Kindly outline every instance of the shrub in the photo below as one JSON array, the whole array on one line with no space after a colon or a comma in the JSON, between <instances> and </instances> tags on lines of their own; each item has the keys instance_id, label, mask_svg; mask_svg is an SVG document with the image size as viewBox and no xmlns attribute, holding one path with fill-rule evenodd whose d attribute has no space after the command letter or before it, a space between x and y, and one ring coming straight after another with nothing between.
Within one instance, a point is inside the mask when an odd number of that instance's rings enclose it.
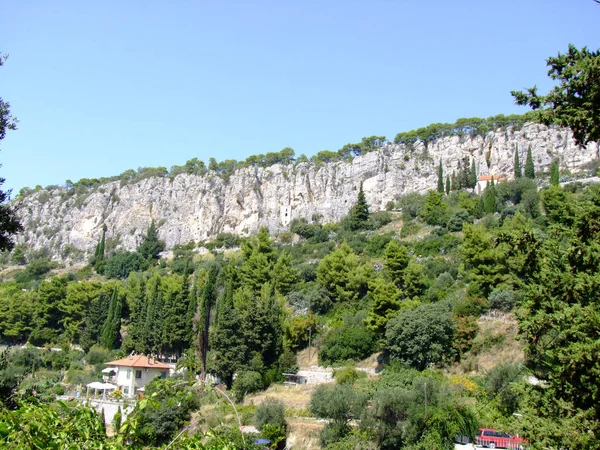
<instances>
[{"instance_id":1,"label":"shrub","mask_svg":"<svg viewBox=\"0 0 600 450\"><path fill-rule=\"evenodd\" d=\"M339 369L334 372L334 378L338 384L343 384L345 383L352 384L360 378L365 378L367 374L363 371L359 371L353 368L349 367L347 368Z\"/></svg>"},{"instance_id":2,"label":"shrub","mask_svg":"<svg viewBox=\"0 0 600 450\"><path fill-rule=\"evenodd\" d=\"M402 311L388 322L386 333L387 342L391 357L409 365L419 370L423 370L434 365L440 365L452 358L453 354L453 343L456 332L456 327L449 306L443 303L424 304L412 309L406 309Z\"/></svg>"},{"instance_id":3,"label":"shrub","mask_svg":"<svg viewBox=\"0 0 600 450\"><path fill-rule=\"evenodd\" d=\"M351 325L349 326L343 326L333 330L325 339L322 347L319 352L319 360L325 364L331 364L345 362L349 360L357 361L366 358L378 350L376 334L362 325Z\"/></svg>"},{"instance_id":4,"label":"shrub","mask_svg":"<svg viewBox=\"0 0 600 450\"><path fill-rule=\"evenodd\" d=\"M251 371L243 371L238 373L232 387L234 398L237 402L243 401L245 395L262 390L264 386L262 377L259 372Z\"/></svg>"},{"instance_id":5,"label":"shrub","mask_svg":"<svg viewBox=\"0 0 600 450\"><path fill-rule=\"evenodd\" d=\"M392 222L392 216L390 212L386 211L378 211L370 215L370 228L375 230L379 228Z\"/></svg>"},{"instance_id":6,"label":"shrub","mask_svg":"<svg viewBox=\"0 0 600 450\"><path fill-rule=\"evenodd\" d=\"M513 307L515 303L515 293L511 290L507 290L495 288L490 294L488 298L490 308L505 311L510 311Z\"/></svg>"},{"instance_id":7,"label":"shrub","mask_svg":"<svg viewBox=\"0 0 600 450\"><path fill-rule=\"evenodd\" d=\"M285 419L285 409L282 402L268 396L256 409L254 421L256 428L262 431L265 425L270 425L276 427L281 427L285 431L287 425Z\"/></svg>"},{"instance_id":8,"label":"shrub","mask_svg":"<svg viewBox=\"0 0 600 450\"><path fill-rule=\"evenodd\" d=\"M108 278L127 278L131 272L138 271L146 265L146 261L141 255L136 252L121 252L116 254L107 260L104 266L103 273Z\"/></svg>"},{"instance_id":9,"label":"shrub","mask_svg":"<svg viewBox=\"0 0 600 450\"><path fill-rule=\"evenodd\" d=\"M88 365L95 365L103 363L110 360L112 357L110 350L107 349L95 343L90 349L86 355L85 359Z\"/></svg>"}]
</instances>

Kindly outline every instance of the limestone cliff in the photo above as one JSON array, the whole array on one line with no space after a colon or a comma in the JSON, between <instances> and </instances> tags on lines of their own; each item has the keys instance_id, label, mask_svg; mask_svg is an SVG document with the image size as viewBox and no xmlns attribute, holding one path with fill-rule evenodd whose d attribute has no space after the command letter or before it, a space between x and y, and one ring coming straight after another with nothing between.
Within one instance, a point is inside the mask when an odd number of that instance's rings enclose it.
<instances>
[{"instance_id":1,"label":"limestone cliff","mask_svg":"<svg viewBox=\"0 0 600 450\"><path fill-rule=\"evenodd\" d=\"M69 250L76 248L85 252L78 257L87 257L99 240L103 225L107 225L107 237L118 238L118 248L132 251L139 243L152 219L160 225L159 232L168 249L177 244L210 239L220 232L232 232L244 235L254 233L263 224L273 232L286 230L292 218L306 218L310 221L313 214L320 214L324 222L336 221L345 215L356 200L358 186L362 180L367 199L373 210L383 209L388 202L410 192L424 192L437 186L437 166L441 160L445 175L457 170L459 161L465 157L474 158L479 175L504 175L511 179L515 149L519 152L522 166L525 162L527 150L530 145L537 171L547 169L553 158L560 158L561 168L576 172L598 157L598 144L592 143L585 148L576 146L569 130L528 123L521 130L501 129L482 137L459 136L444 138L429 144L418 143L413 146L388 144L377 151L356 157L352 161L324 164L302 163L287 166L275 165L267 168L249 167L237 170L226 180L210 171L204 176L181 174L173 178L149 178L134 184L121 186L118 181L108 183L82 196L69 196L64 188L38 191L17 202L25 231L17 241L33 249L48 247L56 259L64 259Z\"/></svg>"}]
</instances>

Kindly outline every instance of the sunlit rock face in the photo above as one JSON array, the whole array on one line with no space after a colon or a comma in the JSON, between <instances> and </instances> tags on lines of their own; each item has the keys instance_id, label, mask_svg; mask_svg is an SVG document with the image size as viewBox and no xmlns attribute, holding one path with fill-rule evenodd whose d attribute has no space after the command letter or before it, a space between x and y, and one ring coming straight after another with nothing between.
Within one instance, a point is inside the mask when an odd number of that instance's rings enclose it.
<instances>
[{"instance_id":1,"label":"sunlit rock face","mask_svg":"<svg viewBox=\"0 0 600 450\"><path fill-rule=\"evenodd\" d=\"M339 221L354 204L361 181L372 211L384 209L387 203L411 192L423 193L437 187L437 167L441 162L445 176L459 171L459 161L475 161L478 175L513 176L514 152L518 151L524 168L528 147L532 150L536 171L548 171L553 158L559 158L561 168L576 172L598 157L598 145L592 142L584 148L576 145L569 130L528 123L521 130L501 129L482 137L459 136L444 138L426 145L418 143L413 146L389 144L374 152L346 161L326 164L302 163L294 165L275 165L267 168L249 167L237 170L227 180L210 171L203 176L182 174L172 178L149 178L134 184L121 186L118 181L105 184L83 196L68 196L64 188L39 191L16 203L25 229L17 241L32 249L48 248L56 260L86 259L93 251L106 224L108 239L118 239L117 249L134 250L153 219L159 226L159 234L169 249L178 244L210 239L220 232L231 232L246 235L254 233L263 225L274 233L288 229L293 218L305 218L310 222L316 213L322 222Z\"/></svg>"}]
</instances>

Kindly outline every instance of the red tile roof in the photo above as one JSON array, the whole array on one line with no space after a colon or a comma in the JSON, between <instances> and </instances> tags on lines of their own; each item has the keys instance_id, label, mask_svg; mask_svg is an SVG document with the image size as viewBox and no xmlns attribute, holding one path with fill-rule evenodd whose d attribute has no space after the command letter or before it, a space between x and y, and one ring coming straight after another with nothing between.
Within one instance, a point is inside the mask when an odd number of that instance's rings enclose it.
<instances>
[{"instance_id":1,"label":"red tile roof","mask_svg":"<svg viewBox=\"0 0 600 450\"><path fill-rule=\"evenodd\" d=\"M492 179L493 177L494 181L504 181L507 179L501 176L497 176L485 175L479 177L479 181L488 181Z\"/></svg>"},{"instance_id":2,"label":"red tile roof","mask_svg":"<svg viewBox=\"0 0 600 450\"><path fill-rule=\"evenodd\" d=\"M141 355L134 355L122 359L109 362L105 363L105 365L110 366L120 366L129 367L146 368L167 369L171 369L172 367L168 365L161 362L157 361L153 358Z\"/></svg>"}]
</instances>

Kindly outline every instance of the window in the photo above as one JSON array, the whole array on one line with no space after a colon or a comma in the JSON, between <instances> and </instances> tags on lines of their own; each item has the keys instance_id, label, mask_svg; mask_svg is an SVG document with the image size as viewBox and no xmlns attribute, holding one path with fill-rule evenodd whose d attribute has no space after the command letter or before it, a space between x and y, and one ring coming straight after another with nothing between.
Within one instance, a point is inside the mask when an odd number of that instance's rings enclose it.
<instances>
[{"instance_id":1,"label":"window","mask_svg":"<svg viewBox=\"0 0 600 450\"><path fill-rule=\"evenodd\" d=\"M167 377L167 373L166 371L162 371L161 374L161 378L165 379Z\"/></svg>"},{"instance_id":2,"label":"window","mask_svg":"<svg viewBox=\"0 0 600 450\"><path fill-rule=\"evenodd\" d=\"M130 379L131 377L131 369L127 369L126 378L126 379Z\"/></svg>"},{"instance_id":3,"label":"window","mask_svg":"<svg viewBox=\"0 0 600 450\"><path fill-rule=\"evenodd\" d=\"M129 395L129 388L130 387L126 386L124 387L123 388L123 394L125 395Z\"/></svg>"},{"instance_id":4,"label":"window","mask_svg":"<svg viewBox=\"0 0 600 450\"><path fill-rule=\"evenodd\" d=\"M142 370L136 370L135 377L137 379L143 378L142 377Z\"/></svg>"}]
</instances>

